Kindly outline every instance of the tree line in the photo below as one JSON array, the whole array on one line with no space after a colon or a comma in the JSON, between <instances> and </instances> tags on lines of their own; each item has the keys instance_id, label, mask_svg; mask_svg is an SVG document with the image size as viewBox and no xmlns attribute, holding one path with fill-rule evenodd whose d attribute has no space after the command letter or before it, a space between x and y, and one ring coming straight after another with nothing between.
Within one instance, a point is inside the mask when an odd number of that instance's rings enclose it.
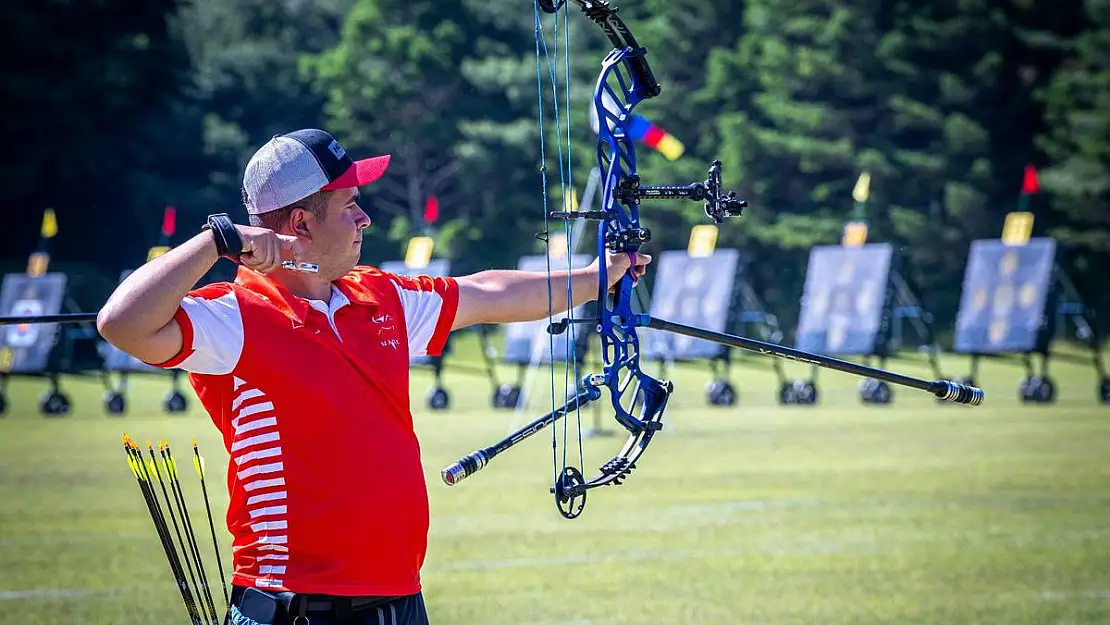
<instances>
[{"instance_id":1,"label":"tree line","mask_svg":"<svg viewBox=\"0 0 1110 625\"><path fill-rule=\"evenodd\" d=\"M560 206L557 146L570 140L571 173L580 193L597 156L588 111L593 84L609 43L575 8L566 22L540 16L546 51L559 50L558 66L536 61L534 4L525 0L204 0L101 0L96 3L43 0L5 7L3 129L7 144L0 173L10 228L2 259L6 271L18 271L36 245L42 210L54 208L61 228L50 249L56 265L84 284L85 306L96 307L123 269L141 262L157 236L165 205L177 207L178 241L192 235L208 213L225 212L246 220L238 194L242 168L254 149L275 134L303 127L328 128L355 154L393 153L388 177L363 194L377 225L367 237L368 263L402 255L408 236L428 232L459 273L514 265L518 256L541 250L543 159L551 205ZM1110 304L1102 275L1110 250L1110 0L1057 3L1010 0L624 0L620 14L647 50L664 92L636 110L683 142L686 152L674 162L643 145L638 146L640 172L648 185L700 181L714 157L724 162L724 180L750 202L744 216L723 226L719 246L738 246L750 255L749 277L787 320L796 311L809 247L836 242L853 206L851 191L861 170L871 173L870 240L894 242L907 255L908 275L941 321L954 318L969 243L999 235L1005 214L1016 208L1025 164L1037 167L1042 188L1029 205L1037 217L1035 234L1055 236L1065 248L1065 266L1100 308ZM685 247L690 227L705 220L696 204L672 202L646 205L643 219L654 231L649 251ZM430 224L423 209L430 194L438 198L439 213ZM542 103L545 153L540 152L538 108ZM553 91L547 81L554 68L560 85Z\"/></svg>"}]
</instances>

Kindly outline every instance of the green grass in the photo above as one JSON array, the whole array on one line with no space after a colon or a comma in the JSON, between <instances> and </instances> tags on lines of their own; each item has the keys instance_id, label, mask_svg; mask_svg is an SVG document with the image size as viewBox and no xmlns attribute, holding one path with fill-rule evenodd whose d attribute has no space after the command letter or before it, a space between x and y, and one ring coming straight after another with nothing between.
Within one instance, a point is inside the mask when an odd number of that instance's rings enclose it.
<instances>
[{"instance_id":1,"label":"green grass","mask_svg":"<svg viewBox=\"0 0 1110 625\"><path fill-rule=\"evenodd\" d=\"M500 456L482 472L452 489L441 484L438 471L457 457L506 435L514 415L489 408L490 386L475 374L447 371L454 409L431 414L422 405L430 374L414 371L413 398L431 494L433 532L423 581L433 623L523 623L938 624L1101 624L1110 622L1110 408L1096 404L1093 367L1054 363L1060 398L1054 407L1021 406L1014 390L1022 370L1013 363L991 363L980 372L987 401L981 408L939 406L925 393L897 388L892 407L862 407L855 394L856 379L834 372L821 372L822 405L812 408L776 406L773 375L763 366L741 366L734 371L741 401L734 409L707 408L703 395L709 372L701 366L674 370L677 388L665 433L658 437L624 487L591 492L584 516L569 522L557 515L547 490L553 472L550 429ZM9 415L0 420L0 624L186 623L185 612L137 488L124 463L118 440L125 430L140 440L168 437L179 457L187 457L194 435L207 456L218 524L227 502L222 479L227 460L216 430L196 405L184 416L165 416L159 405L169 381L153 378L132 383L130 414L111 418L101 409L98 381L72 378L63 383L74 399L77 412L63 419L42 418L35 403L46 382L20 379L11 383ZM617 449L623 438L601 437L585 440L587 465L593 469ZM198 483L190 469L183 477L195 524L208 532ZM892 369L929 377L920 361L893 361ZM967 371L965 361L949 356L941 364L953 376ZM519 423L551 405L542 392ZM202 541L211 576L216 574L209 539ZM537 392L550 386L546 370L538 379ZM807 370L790 362L792 376Z\"/></svg>"}]
</instances>

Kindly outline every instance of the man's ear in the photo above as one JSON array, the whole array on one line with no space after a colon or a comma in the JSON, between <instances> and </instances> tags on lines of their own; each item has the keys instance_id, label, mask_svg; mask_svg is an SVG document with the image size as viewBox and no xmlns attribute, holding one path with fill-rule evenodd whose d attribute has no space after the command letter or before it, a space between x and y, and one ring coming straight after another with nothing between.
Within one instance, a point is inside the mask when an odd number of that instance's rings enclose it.
<instances>
[{"instance_id":1,"label":"man's ear","mask_svg":"<svg viewBox=\"0 0 1110 625\"><path fill-rule=\"evenodd\" d=\"M310 218L310 212L301 208L295 208L291 211L289 225L293 235L311 238L311 224L307 223Z\"/></svg>"}]
</instances>

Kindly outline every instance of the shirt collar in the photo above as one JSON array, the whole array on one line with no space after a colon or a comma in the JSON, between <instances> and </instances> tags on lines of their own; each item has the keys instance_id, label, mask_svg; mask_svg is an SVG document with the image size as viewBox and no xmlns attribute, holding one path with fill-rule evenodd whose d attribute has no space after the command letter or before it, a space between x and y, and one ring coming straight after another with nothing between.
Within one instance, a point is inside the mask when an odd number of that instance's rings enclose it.
<instances>
[{"instance_id":1,"label":"shirt collar","mask_svg":"<svg viewBox=\"0 0 1110 625\"><path fill-rule=\"evenodd\" d=\"M261 296L292 320L300 324L304 323L310 305L306 299L293 295L286 287L269 277L245 266L239 266L234 282ZM353 272L332 283L333 294L337 291L349 301L354 304L377 307L378 301L364 284L363 277L359 272Z\"/></svg>"}]
</instances>

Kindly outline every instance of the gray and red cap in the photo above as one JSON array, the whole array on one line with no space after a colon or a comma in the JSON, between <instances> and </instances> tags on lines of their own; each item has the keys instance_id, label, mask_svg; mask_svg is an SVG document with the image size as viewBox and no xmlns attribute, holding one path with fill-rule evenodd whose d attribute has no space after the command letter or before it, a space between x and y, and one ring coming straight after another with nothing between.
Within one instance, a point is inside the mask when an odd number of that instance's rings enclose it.
<instances>
[{"instance_id":1,"label":"gray and red cap","mask_svg":"<svg viewBox=\"0 0 1110 625\"><path fill-rule=\"evenodd\" d=\"M274 137L260 148L252 157L246 167L243 180L243 201L249 214L265 213L285 207L322 190L333 190L358 187L376 181L386 172L390 159L389 154L354 161L332 135L320 129L302 129Z\"/></svg>"}]
</instances>

